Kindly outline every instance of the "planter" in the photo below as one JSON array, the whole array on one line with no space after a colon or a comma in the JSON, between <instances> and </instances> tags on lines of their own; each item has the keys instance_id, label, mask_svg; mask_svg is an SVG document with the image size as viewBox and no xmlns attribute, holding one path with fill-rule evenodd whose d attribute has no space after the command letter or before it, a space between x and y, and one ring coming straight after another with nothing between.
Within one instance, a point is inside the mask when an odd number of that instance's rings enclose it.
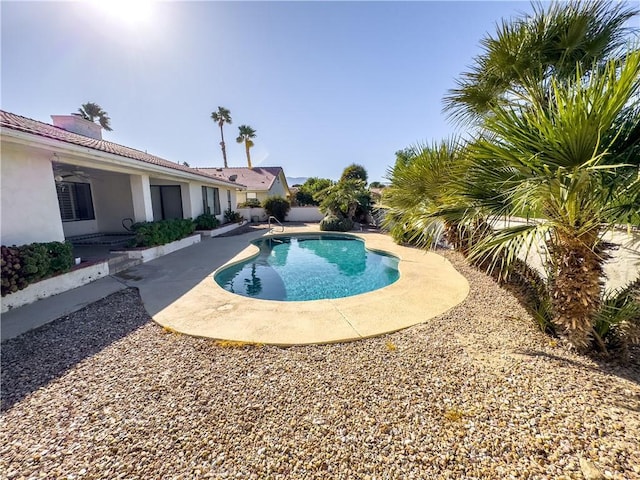
<instances>
[{"instance_id":1,"label":"planter","mask_svg":"<svg viewBox=\"0 0 640 480\"><path fill-rule=\"evenodd\" d=\"M109 266L107 261L89 265L85 267L77 268L67 273L48 278L35 283L31 284L24 289L8 295L2 298L1 312L4 313L11 309L32 303L38 300L46 298L81 286L109 275Z\"/></svg>"},{"instance_id":2,"label":"planter","mask_svg":"<svg viewBox=\"0 0 640 480\"><path fill-rule=\"evenodd\" d=\"M226 224L222 226L215 229L209 230L198 230L194 233L201 234L202 238L209 237L215 237L227 233L240 227L246 224L248 221L244 221L239 223Z\"/></svg>"},{"instance_id":3,"label":"planter","mask_svg":"<svg viewBox=\"0 0 640 480\"><path fill-rule=\"evenodd\" d=\"M198 243L201 241L201 234L193 234L191 236L159 246L133 249L118 251L113 253L125 254L131 259L135 259L140 260L144 263Z\"/></svg>"}]
</instances>

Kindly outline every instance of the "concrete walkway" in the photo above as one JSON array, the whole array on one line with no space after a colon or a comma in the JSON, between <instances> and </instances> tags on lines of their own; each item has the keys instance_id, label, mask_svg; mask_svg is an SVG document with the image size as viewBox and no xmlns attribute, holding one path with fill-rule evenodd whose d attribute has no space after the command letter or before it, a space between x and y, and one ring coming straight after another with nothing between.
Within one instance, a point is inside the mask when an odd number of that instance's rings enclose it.
<instances>
[{"instance_id":1,"label":"concrete walkway","mask_svg":"<svg viewBox=\"0 0 640 480\"><path fill-rule=\"evenodd\" d=\"M127 288L124 283L113 277L103 277L95 282L61 293L9 311L1 315L1 326L0 331L2 340L10 339L62 317L70 314L117 291Z\"/></svg>"}]
</instances>

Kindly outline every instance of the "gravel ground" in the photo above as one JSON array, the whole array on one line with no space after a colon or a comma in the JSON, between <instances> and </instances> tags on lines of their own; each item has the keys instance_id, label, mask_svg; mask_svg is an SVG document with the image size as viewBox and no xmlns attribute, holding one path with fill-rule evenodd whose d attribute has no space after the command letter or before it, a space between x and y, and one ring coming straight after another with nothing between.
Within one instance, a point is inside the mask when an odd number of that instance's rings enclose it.
<instances>
[{"instance_id":1,"label":"gravel ground","mask_svg":"<svg viewBox=\"0 0 640 480\"><path fill-rule=\"evenodd\" d=\"M0 439L0 474L3 478L166 479L229 478L254 479L401 479L609 478L624 479L640 478L640 365L636 350L630 367L600 364L575 354L539 333L515 299L485 276L466 266L455 252L444 253L471 282L469 299L441 317L391 335L344 344L283 348L263 346L222 346L216 342L167 332L149 319L135 290L122 291L58 321L2 344L2 425Z\"/></svg>"}]
</instances>

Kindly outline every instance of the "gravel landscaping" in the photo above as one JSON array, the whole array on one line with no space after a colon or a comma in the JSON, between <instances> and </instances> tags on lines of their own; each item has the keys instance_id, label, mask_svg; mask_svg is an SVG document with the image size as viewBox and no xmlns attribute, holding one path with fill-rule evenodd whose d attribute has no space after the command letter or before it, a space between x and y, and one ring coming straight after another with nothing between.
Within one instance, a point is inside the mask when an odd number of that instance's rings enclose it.
<instances>
[{"instance_id":1,"label":"gravel landscaping","mask_svg":"<svg viewBox=\"0 0 640 480\"><path fill-rule=\"evenodd\" d=\"M124 290L37 330L2 343L2 424L0 438L0 476L10 479L187 479L210 478L272 479L497 479L514 478L543 479L640 478L640 356L635 348L629 366L601 363L575 354L541 334L516 300L483 274L472 269L455 252L443 252L472 285L469 297L448 313L417 326L392 334L345 344L283 348L226 344L167 332L150 320L135 289Z\"/></svg>"}]
</instances>

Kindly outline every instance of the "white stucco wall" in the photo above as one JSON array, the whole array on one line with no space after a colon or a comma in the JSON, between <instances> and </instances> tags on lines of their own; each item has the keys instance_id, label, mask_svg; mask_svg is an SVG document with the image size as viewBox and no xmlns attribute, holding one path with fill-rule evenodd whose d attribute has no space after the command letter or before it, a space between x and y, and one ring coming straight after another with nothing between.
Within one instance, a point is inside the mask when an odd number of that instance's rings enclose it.
<instances>
[{"instance_id":1,"label":"white stucco wall","mask_svg":"<svg viewBox=\"0 0 640 480\"><path fill-rule=\"evenodd\" d=\"M320 222L324 217L317 206L310 206L306 207L292 207L287 216L285 221L298 222Z\"/></svg>"},{"instance_id":2,"label":"white stucco wall","mask_svg":"<svg viewBox=\"0 0 640 480\"><path fill-rule=\"evenodd\" d=\"M268 196L280 196L284 198L287 198L287 193L285 190L284 185L281 178L282 175L278 175L274 181L269 192Z\"/></svg>"},{"instance_id":3,"label":"white stucco wall","mask_svg":"<svg viewBox=\"0 0 640 480\"><path fill-rule=\"evenodd\" d=\"M285 220L288 222L320 222L325 216L320 212L318 207L312 206L310 207L292 207L288 213ZM268 215L262 207L257 208L242 208L237 210L243 217L249 221L253 221L264 222L268 220Z\"/></svg>"},{"instance_id":4,"label":"white stucco wall","mask_svg":"<svg viewBox=\"0 0 640 480\"><path fill-rule=\"evenodd\" d=\"M6 245L20 245L34 242L63 241L64 236L50 158L46 152L27 148L3 142L0 166L1 198L1 244Z\"/></svg>"},{"instance_id":5,"label":"white stucco wall","mask_svg":"<svg viewBox=\"0 0 640 480\"><path fill-rule=\"evenodd\" d=\"M63 228L65 237L69 237L74 236L91 234L99 232L97 220L87 220L83 221L71 221L63 222Z\"/></svg>"}]
</instances>

